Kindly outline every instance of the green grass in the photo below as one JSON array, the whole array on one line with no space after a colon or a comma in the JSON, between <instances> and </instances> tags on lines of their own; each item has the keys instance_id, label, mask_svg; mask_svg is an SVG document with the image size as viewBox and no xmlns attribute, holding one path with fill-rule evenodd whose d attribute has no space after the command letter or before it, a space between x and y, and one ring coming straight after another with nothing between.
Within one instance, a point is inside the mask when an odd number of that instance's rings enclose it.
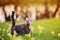
<instances>
[{"instance_id":1,"label":"green grass","mask_svg":"<svg viewBox=\"0 0 60 40\"><path fill-rule=\"evenodd\" d=\"M47 19L34 21L32 25L30 27L32 32L28 34L19 36L18 37L14 36L16 35L15 31L14 34L13 38L10 33L11 26L11 22L7 22L0 24L0 40L60 40L60 19L53 18L55 19ZM20 22L16 22L16 24L20 24L25 22L23 21L18 21Z\"/></svg>"}]
</instances>

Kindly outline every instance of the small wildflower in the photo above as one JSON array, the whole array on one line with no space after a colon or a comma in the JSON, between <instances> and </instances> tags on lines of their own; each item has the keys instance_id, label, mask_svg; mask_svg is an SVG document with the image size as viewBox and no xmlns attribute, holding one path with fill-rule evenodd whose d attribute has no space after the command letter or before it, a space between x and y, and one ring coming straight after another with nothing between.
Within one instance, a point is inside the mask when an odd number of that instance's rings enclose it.
<instances>
[{"instance_id":1,"label":"small wildflower","mask_svg":"<svg viewBox=\"0 0 60 40\"><path fill-rule=\"evenodd\" d=\"M58 36L60 36L60 33L58 33Z\"/></svg>"},{"instance_id":2,"label":"small wildflower","mask_svg":"<svg viewBox=\"0 0 60 40\"><path fill-rule=\"evenodd\" d=\"M44 27L41 27L39 24L38 29L42 29L43 31Z\"/></svg>"},{"instance_id":3,"label":"small wildflower","mask_svg":"<svg viewBox=\"0 0 60 40\"><path fill-rule=\"evenodd\" d=\"M54 34L54 31L51 31L51 34Z\"/></svg>"}]
</instances>

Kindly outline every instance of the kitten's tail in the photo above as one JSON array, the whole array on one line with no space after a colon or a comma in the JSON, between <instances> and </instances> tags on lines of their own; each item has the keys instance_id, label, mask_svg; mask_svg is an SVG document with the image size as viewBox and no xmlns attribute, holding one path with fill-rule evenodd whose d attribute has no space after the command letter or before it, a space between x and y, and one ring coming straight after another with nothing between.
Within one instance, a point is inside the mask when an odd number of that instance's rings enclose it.
<instances>
[{"instance_id":1,"label":"kitten's tail","mask_svg":"<svg viewBox=\"0 0 60 40\"><path fill-rule=\"evenodd\" d=\"M14 27L15 23L14 16L15 12L13 10L12 13L11 19L12 23L12 27Z\"/></svg>"}]
</instances>

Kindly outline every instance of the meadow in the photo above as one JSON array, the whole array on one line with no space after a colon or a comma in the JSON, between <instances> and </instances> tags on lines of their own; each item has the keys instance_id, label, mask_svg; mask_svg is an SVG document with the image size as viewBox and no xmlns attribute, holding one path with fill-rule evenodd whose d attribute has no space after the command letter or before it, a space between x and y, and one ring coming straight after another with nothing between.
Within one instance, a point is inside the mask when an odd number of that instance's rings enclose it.
<instances>
[{"instance_id":1,"label":"meadow","mask_svg":"<svg viewBox=\"0 0 60 40\"><path fill-rule=\"evenodd\" d=\"M60 40L60 19L54 18L50 18L52 19L45 19L41 20L33 21L33 24L29 27L31 28L31 32L29 34L19 35L21 36L16 36L17 33L14 31L14 36L12 38L12 35L10 33L11 26L11 22L6 22L1 24L0 22L0 40ZM26 21L16 21L16 24L21 24L25 22Z\"/></svg>"}]
</instances>

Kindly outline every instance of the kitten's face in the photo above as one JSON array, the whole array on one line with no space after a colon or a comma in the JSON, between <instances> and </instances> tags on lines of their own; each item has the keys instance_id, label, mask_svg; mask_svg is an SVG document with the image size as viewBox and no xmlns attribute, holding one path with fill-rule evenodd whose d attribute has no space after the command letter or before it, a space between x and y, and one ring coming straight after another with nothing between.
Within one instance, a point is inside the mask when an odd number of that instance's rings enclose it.
<instances>
[{"instance_id":1,"label":"kitten's face","mask_svg":"<svg viewBox=\"0 0 60 40\"><path fill-rule=\"evenodd\" d=\"M28 22L31 26L32 22L32 19L30 18L26 18L27 24Z\"/></svg>"}]
</instances>

